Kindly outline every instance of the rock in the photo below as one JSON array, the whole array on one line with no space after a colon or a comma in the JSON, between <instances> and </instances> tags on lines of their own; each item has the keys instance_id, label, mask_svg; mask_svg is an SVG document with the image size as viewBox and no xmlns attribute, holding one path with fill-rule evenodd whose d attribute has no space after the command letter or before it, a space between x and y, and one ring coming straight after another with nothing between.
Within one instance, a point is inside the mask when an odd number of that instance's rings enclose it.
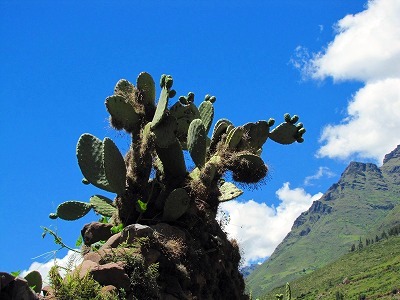
<instances>
[{"instance_id":1,"label":"rock","mask_svg":"<svg viewBox=\"0 0 400 300\"><path fill-rule=\"evenodd\" d=\"M122 233L120 232L111 236L101 248L102 249L110 248L114 248L118 247L118 246L121 242L121 237Z\"/></svg>"},{"instance_id":2,"label":"rock","mask_svg":"<svg viewBox=\"0 0 400 300\"><path fill-rule=\"evenodd\" d=\"M0 289L1 287L0 294L0 299L5 300L11 300L15 299L22 300L35 300L39 299L39 296L35 294L28 284L26 280L22 278L12 276L11 274L0 272L0 278L1 282Z\"/></svg>"},{"instance_id":3,"label":"rock","mask_svg":"<svg viewBox=\"0 0 400 300\"><path fill-rule=\"evenodd\" d=\"M83 260L86 261L86 260L94 262L98 264L99 264L100 261L102 257L101 256L98 252L89 252L83 256Z\"/></svg>"},{"instance_id":4,"label":"rock","mask_svg":"<svg viewBox=\"0 0 400 300\"><path fill-rule=\"evenodd\" d=\"M121 233L120 242L123 243L123 242L130 243L134 243L136 238L145 237L151 237L153 234L154 230L150 227L145 225L137 224L133 224L124 228L122 232Z\"/></svg>"},{"instance_id":5,"label":"rock","mask_svg":"<svg viewBox=\"0 0 400 300\"><path fill-rule=\"evenodd\" d=\"M81 232L83 239L85 245L89 246L97 242L102 241L106 241L114 234L110 231L113 226L112 224L108 224L97 222L93 222L85 225L81 231Z\"/></svg>"},{"instance_id":6,"label":"rock","mask_svg":"<svg viewBox=\"0 0 400 300\"><path fill-rule=\"evenodd\" d=\"M94 279L102 285L112 285L119 289L123 288L126 292L130 292L130 280L124 269L120 264L116 263L108 263L103 265L99 265L92 269L91 273Z\"/></svg>"}]
</instances>

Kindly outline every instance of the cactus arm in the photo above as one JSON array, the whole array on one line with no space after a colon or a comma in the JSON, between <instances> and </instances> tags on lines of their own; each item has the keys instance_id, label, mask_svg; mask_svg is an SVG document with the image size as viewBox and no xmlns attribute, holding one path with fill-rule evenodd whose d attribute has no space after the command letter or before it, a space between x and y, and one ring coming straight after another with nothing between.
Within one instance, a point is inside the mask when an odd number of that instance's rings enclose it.
<instances>
[{"instance_id":1,"label":"cactus arm","mask_svg":"<svg viewBox=\"0 0 400 300\"><path fill-rule=\"evenodd\" d=\"M137 80L137 87L142 95L144 104L146 105L155 106L155 83L152 77L149 73L145 72L141 72L138 77Z\"/></svg>"}]
</instances>

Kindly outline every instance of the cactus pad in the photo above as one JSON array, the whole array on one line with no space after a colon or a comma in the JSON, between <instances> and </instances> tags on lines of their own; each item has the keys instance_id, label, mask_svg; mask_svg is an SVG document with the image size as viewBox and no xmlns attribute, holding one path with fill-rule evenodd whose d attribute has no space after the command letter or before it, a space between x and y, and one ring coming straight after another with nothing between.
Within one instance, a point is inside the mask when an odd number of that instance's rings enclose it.
<instances>
[{"instance_id":1,"label":"cactus pad","mask_svg":"<svg viewBox=\"0 0 400 300\"><path fill-rule=\"evenodd\" d=\"M90 201L89 201L92 207L95 211L101 215L108 217L112 217L115 212L116 212L116 208L114 207L113 202L112 200L106 197L99 195L95 195L91 197L90 196Z\"/></svg>"},{"instance_id":2,"label":"cactus pad","mask_svg":"<svg viewBox=\"0 0 400 300\"><path fill-rule=\"evenodd\" d=\"M221 194L218 199L221 202L229 201L238 197L243 194L243 191L237 187L233 183L229 182L224 182L220 187L219 189Z\"/></svg>"},{"instance_id":3,"label":"cactus pad","mask_svg":"<svg viewBox=\"0 0 400 300\"><path fill-rule=\"evenodd\" d=\"M233 150L236 149L237 145L238 145L242 138L244 133L244 129L240 127L235 127L229 132L226 138L226 140L225 142L229 149Z\"/></svg>"},{"instance_id":4,"label":"cactus pad","mask_svg":"<svg viewBox=\"0 0 400 300\"><path fill-rule=\"evenodd\" d=\"M91 204L83 202L77 201L67 201L65 202L60 204L57 208L56 213L57 217L69 221L78 219L84 216L89 212L92 207Z\"/></svg>"},{"instance_id":5,"label":"cactus pad","mask_svg":"<svg viewBox=\"0 0 400 300\"><path fill-rule=\"evenodd\" d=\"M206 130L203 124L201 119L196 119L191 122L188 131L187 146L190 154L196 166L200 168L204 166L206 157Z\"/></svg>"},{"instance_id":6,"label":"cactus pad","mask_svg":"<svg viewBox=\"0 0 400 300\"><path fill-rule=\"evenodd\" d=\"M151 75L146 72L141 72L143 73L140 73L137 79L137 87L142 95L144 104L154 106L155 104L155 83Z\"/></svg>"},{"instance_id":7,"label":"cactus pad","mask_svg":"<svg viewBox=\"0 0 400 300\"><path fill-rule=\"evenodd\" d=\"M190 199L186 191L182 188L178 188L178 189L173 190L167 198L166 201L164 208L164 211L162 219L165 221L174 221L176 220L184 214L188 208L190 203Z\"/></svg>"},{"instance_id":8,"label":"cactus pad","mask_svg":"<svg viewBox=\"0 0 400 300\"><path fill-rule=\"evenodd\" d=\"M291 118L289 113L284 115L285 122L279 125L270 132L269 137L276 142L282 144L291 144L296 141L300 143L304 141L302 136L307 131L303 127L302 123L295 124L299 118L296 114Z\"/></svg>"},{"instance_id":9,"label":"cactus pad","mask_svg":"<svg viewBox=\"0 0 400 300\"><path fill-rule=\"evenodd\" d=\"M115 193L120 195L124 194L125 190L126 176L126 168L124 159L117 147L111 139L105 138L103 141L103 160L105 175L108 183L111 188Z\"/></svg>"},{"instance_id":10,"label":"cactus pad","mask_svg":"<svg viewBox=\"0 0 400 300\"><path fill-rule=\"evenodd\" d=\"M245 136L240 142L238 146L238 150L248 150L254 152L258 151L261 148L268 138L271 121L267 122L268 121L260 121L253 123L247 123L241 127L243 128Z\"/></svg>"},{"instance_id":11,"label":"cactus pad","mask_svg":"<svg viewBox=\"0 0 400 300\"><path fill-rule=\"evenodd\" d=\"M171 116L167 116L158 127L155 127L152 131L154 135L157 146L161 148L166 148L176 141L177 139L176 140L177 123L175 118Z\"/></svg>"},{"instance_id":12,"label":"cactus pad","mask_svg":"<svg viewBox=\"0 0 400 300\"><path fill-rule=\"evenodd\" d=\"M204 101L200 104L199 109L200 115L206 131L206 134L208 134L212 124L214 116L214 108L213 103L212 103L209 101Z\"/></svg>"},{"instance_id":13,"label":"cactus pad","mask_svg":"<svg viewBox=\"0 0 400 300\"><path fill-rule=\"evenodd\" d=\"M129 101L125 97L118 95L114 95L106 98L105 104L107 109L111 116L110 120L111 124L115 129L119 130L124 129L128 132L133 132L136 128L138 124L139 120L139 116L138 115Z\"/></svg>"},{"instance_id":14,"label":"cactus pad","mask_svg":"<svg viewBox=\"0 0 400 300\"><path fill-rule=\"evenodd\" d=\"M103 144L101 140L94 136L90 134L82 134L78 141L77 148L77 153L78 163L84 177L92 184L97 187L111 192L105 173L104 169L103 160Z\"/></svg>"}]
</instances>

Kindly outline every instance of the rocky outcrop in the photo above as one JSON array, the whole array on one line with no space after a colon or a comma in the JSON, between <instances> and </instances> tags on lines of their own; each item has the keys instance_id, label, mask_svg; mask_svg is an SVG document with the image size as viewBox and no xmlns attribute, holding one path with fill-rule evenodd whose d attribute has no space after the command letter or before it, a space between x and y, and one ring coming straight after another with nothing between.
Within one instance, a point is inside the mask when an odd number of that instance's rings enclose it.
<instances>
[{"instance_id":1,"label":"rocky outcrop","mask_svg":"<svg viewBox=\"0 0 400 300\"><path fill-rule=\"evenodd\" d=\"M128 299L249 299L241 293L244 289L244 281L237 268L240 256L237 243L228 240L225 233L221 230L217 223L202 224L209 227L207 231L200 227L190 233L180 227L165 223L159 223L155 225L148 225L133 224L126 227L120 232L110 236L104 244L97 250L93 250L88 246L82 262L73 272L78 272L80 279L89 274L105 288L116 291L124 289ZM87 224L82 232L84 242L105 238L100 235L94 240L85 235L93 235L89 228L97 228L98 224L94 222L93 224ZM51 291L47 291L50 298Z\"/></svg>"},{"instance_id":2,"label":"rocky outcrop","mask_svg":"<svg viewBox=\"0 0 400 300\"><path fill-rule=\"evenodd\" d=\"M35 300L40 299L38 295L29 287L27 280L19 277L15 277L8 273L0 272L0 300Z\"/></svg>"}]
</instances>

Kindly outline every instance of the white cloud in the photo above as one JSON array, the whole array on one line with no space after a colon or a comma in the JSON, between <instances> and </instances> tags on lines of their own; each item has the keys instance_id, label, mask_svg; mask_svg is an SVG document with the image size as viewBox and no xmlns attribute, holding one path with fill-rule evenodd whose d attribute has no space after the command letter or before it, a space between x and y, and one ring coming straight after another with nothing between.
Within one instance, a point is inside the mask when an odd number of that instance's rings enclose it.
<instances>
[{"instance_id":1,"label":"white cloud","mask_svg":"<svg viewBox=\"0 0 400 300\"><path fill-rule=\"evenodd\" d=\"M277 207L269 206L265 203L258 203L252 200L245 202L240 202L235 200L227 202L221 204L221 209L229 215L230 221L225 228L229 236L237 240L243 252L244 266L250 263L270 256L276 247L284 238L290 230L295 220L301 212L305 211L311 206L312 202L320 198L322 193L311 195L301 188L290 189L289 183L285 183L276 193L281 202Z\"/></svg>"},{"instance_id":2,"label":"white cloud","mask_svg":"<svg viewBox=\"0 0 400 300\"><path fill-rule=\"evenodd\" d=\"M320 141L323 143L316 156L334 158L347 159L355 156L363 158L371 158L379 162L383 159L384 155L394 149L400 142L400 137L397 133L400 127L400 0L376 0L369 1L365 10L354 15L348 15L337 22L336 29L336 35L333 41L329 43L325 50L315 54L311 59L307 52L302 51L302 46L296 49L295 67L301 68L305 74L312 78L321 80L331 76L335 81L356 80L363 82L365 86L358 91L349 103L347 110L347 115L340 124L331 124L324 127Z\"/></svg>"},{"instance_id":3,"label":"white cloud","mask_svg":"<svg viewBox=\"0 0 400 300\"><path fill-rule=\"evenodd\" d=\"M23 277L30 272L36 270L41 274L44 284L49 284L48 275L50 269L55 265L60 266L60 273L63 277L65 274L65 269L63 268L73 267L77 265L82 262L82 258L80 254L76 252L69 250L64 258L56 258L49 261L45 263L33 262L28 269L21 272L20 277Z\"/></svg>"},{"instance_id":4,"label":"white cloud","mask_svg":"<svg viewBox=\"0 0 400 300\"><path fill-rule=\"evenodd\" d=\"M333 172L327 167L319 167L319 168L315 174L310 176L307 176L304 181L304 185L313 185L312 182L312 181L320 179L323 177L331 178L335 176L336 174Z\"/></svg>"}]
</instances>

